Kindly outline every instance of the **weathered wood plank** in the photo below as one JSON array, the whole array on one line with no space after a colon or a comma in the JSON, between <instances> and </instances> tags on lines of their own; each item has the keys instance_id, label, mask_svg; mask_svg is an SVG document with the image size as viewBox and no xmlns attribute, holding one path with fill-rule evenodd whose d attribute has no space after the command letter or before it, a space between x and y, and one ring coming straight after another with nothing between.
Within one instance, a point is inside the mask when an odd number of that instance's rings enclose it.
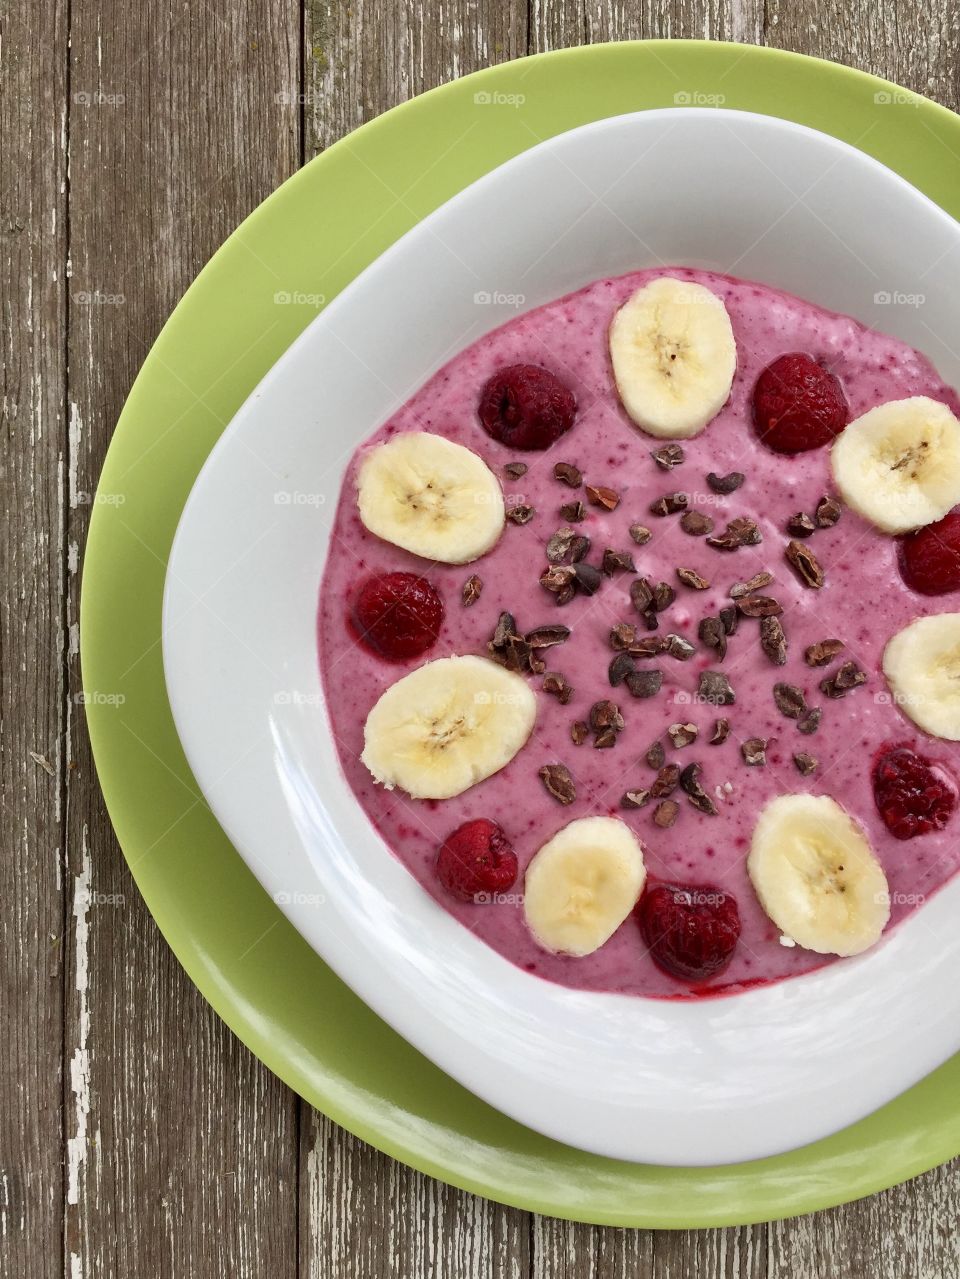
<instances>
[{"instance_id":1,"label":"weathered wood plank","mask_svg":"<svg viewBox=\"0 0 960 1279\"><path fill-rule=\"evenodd\" d=\"M74 1276L292 1276L296 1274L297 1102L227 1031L180 970L145 909L119 854L98 794L80 711L68 731L68 750L77 763L68 781L69 894L72 912L65 1053L72 1072L67 1090L68 1172L64 1272ZM126 392L161 323L203 263L238 221L295 168L299 160L299 9L294 0L242 0L238 3L113 6L94 0L73 0L71 28L69 394L69 563L74 569L85 539L90 495ZM68 625L78 622L78 576L71 573ZM69 662L70 690L79 688L75 648Z\"/></svg>"},{"instance_id":2,"label":"weathered wood plank","mask_svg":"<svg viewBox=\"0 0 960 1279\"><path fill-rule=\"evenodd\" d=\"M306 154L308 158L368 120L403 101L458 76L523 55L527 50L527 9L522 0L357 0L349 5L333 0L305 0L305 56Z\"/></svg>"},{"instance_id":3,"label":"weathered wood plank","mask_svg":"<svg viewBox=\"0 0 960 1279\"><path fill-rule=\"evenodd\" d=\"M351 1277L395 1276L399 1279L526 1279L529 1274L529 1219L527 1215L452 1189L407 1168L352 1137L318 1113L305 1107L303 1140L301 1230L302 1274L310 1279L344 1279Z\"/></svg>"},{"instance_id":4,"label":"weathered wood plank","mask_svg":"<svg viewBox=\"0 0 960 1279\"><path fill-rule=\"evenodd\" d=\"M62 462L65 384L63 333L66 252L65 191L66 5L58 0L45 6L15 0L4 9L0 109L0 373L2 381L2 433L0 437L0 682L0 805L3 833L0 884L0 1271L26 1279L59 1275L62 1231L63 829L62 669L63 665Z\"/></svg>"}]
</instances>

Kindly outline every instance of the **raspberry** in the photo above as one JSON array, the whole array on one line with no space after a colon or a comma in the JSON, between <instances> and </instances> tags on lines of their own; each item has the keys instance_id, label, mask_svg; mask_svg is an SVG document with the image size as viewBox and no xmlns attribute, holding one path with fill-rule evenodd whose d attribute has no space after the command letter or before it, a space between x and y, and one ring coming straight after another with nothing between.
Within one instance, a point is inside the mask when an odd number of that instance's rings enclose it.
<instances>
[{"instance_id":1,"label":"raspberry","mask_svg":"<svg viewBox=\"0 0 960 1279\"><path fill-rule=\"evenodd\" d=\"M951 512L940 520L904 537L900 542L899 564L901 575L906 584L914 590L925 595L938 595L960 590L960 512Z\"/></svg>"},{"instance_id":2,"label":"raspberry","mask_svg":"<svg viewBox=\"0 0 960 1279\"><path fill-rule=\"evenodd\" d=\"M525 451L546 449L573 426L577 408L575 396L553 373L540 366L517 364L500 369L488 380L481 393L478 408L479 419L489 435L511 449Z\"/></svg>"},{"instance_id":3,"label":"raspberry","mask_svg":"<svg viewBox=\"0 0 960 1279\"><path fill-rule=\"evenodd\" d=\"M849 419L849 409L839 380L809 356L802 353L790 353L778 357L760 375L754 388L753 401L754 423L762 441L776 452L792 454L820 447L830 442L843 430Z\"/></svg>"},{"instance_id":4,"label":"raspberry","mask_svg":"<svg viewBox=\"0 0 960 1279\"><path fill-rule=\"evenodd\" d=\"M429 581L412 573L398 571L378 575L367 580L360 590L354 606L353 620L361 641L379 656L395 661L403 661L420 655L436 642L445 615L441 596Z\"/></svg>"},{"instance_id":5,"label":"raspberry","mask_svg":"<svg viewBox=\"0 0 960 1279\"><path fill-rule=\"evenodd\" d=\"M490 820L482 818L467 822L453 832L439 849L436 866L438 878L445 889L460 900L477 902L508 890L516 880L518 869L517 857L500 826Z\"/></svg>"},{"instance_id":6,"label":"raspberry","mask_svg":"<svg viewBox=\"0 0 960 1279\"><path fill-rule=\"evenodd\" d=\"M737 903L733 895L713 886L685 886L670 884L657 884L645 892L635 910L642 936L656 964L669 975L697 982L704 981L718 974L728 965L740 935L741 925Z\"/></svg>"},{"instance_id":7,"label":"raspberry","mask_svg":"<svg viewBox=\"0 0 960 1279\"><path fill-rule=\"evenodd\" d=\"M903 840L943 828L953 813L957 800L957 788L953 779L943 766L920 755L907 746L901 745L886 749L876 757L873 773L874 795L879 812L887 828L894 837Z\"/></svg>"}]
</instances>

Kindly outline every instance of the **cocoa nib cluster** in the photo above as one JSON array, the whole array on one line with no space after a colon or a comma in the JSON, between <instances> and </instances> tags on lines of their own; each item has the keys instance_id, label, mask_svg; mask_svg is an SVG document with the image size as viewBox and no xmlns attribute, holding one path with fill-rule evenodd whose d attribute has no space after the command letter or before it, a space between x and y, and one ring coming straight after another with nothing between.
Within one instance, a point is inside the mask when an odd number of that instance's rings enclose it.
<instances>
[{"instance_id":1,"label":"cocoa nib cluster","mask_svg":"<svg viewBox=\"0 0 960 1279\"><path fill-rule=\"evenodd\" d=\"M544 625L536 627L525 633L520 633L514 615L504 610L499 616L493 635L487 645L488 654L495 661L514 673L527 674L543 674L547 667L542 655L545 651L568 640L571 632L567 627L560 625Z\"/></svg>"}]
</instances>

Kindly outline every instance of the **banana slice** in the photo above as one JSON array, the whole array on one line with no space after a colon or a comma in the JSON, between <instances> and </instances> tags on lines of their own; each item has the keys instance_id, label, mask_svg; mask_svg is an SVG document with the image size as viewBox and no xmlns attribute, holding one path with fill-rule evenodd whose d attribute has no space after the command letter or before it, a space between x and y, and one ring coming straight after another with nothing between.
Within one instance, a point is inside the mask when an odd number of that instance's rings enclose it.
<instances>
[{"instance_id":1,"label":"banana slice","mask_svg":"<svg viewBox=\"0 0 960 1279\"><path fill-rule=\"evenodd\" d=\"M364 729L365 745L361 758L375 779L391 789L397 785L414 798L445 799L459 794L503 768L527 742L536 718L536 695L520 676L476 655L438 659L419 667L386 690L369 713Z\"/></svg>"},{"instance_id":2,"label":"banana slice","mask_svg":"<svg viewBox=\"0 0 960 1279\"><path fill-rule=\"evenodd\" d=\"M646 874L641 845L625 823L615 818L599 816L575 820L562 829L535 854L526 871L524 891L525 920L537 941L547 950L582 957L600 948L626 919L641 894Z\"/></svg>"},{"instance_id":3,"label":"banana slice","mask_svg":"<svg viewBox=\"0 0 960 1279\"><path fill-rule=\"evenodd\" d=\"M834 482L847 504L880 529L897 535L941 519L960 499L960 422L944 404L921 395L881 404L850 423L832 445L831 460Z\"/></svg>"},{"instance_id":4,"label":"banana slice","mask_svg":"<svg viewBox=\"0 0 960 1279\"><path fill-rule=\"evenodd\" d=\"M684 438L698 434L717 413L728 399L737 363L736 347L730 320L722 299L702 285L662 276L639 288L617 313L611 325L609 340L614 374L621 401L634 422L653 437Z\"/></svg>"},{"instance_id":5,"label":"banana slice","mask_svg":"<svg viewBox=\"0 0 960 1279\"><path fill-rule=\"evenodd\" d=\"M948 613L918 619L909 624L889 640L883 654L883 669L896 703L904 713L926 732L938 737L954 741L960 740L960 613Z\"/></svg>"},{"instance_id":6,"label":"banana slice","mask_svg":"<svg viewBox=\"0 0 960 1279\"><path fill-rule=\"evenodd\" d=\"M362 463L358 478L358 506L362 521L372 533L423 558L444 563L460 564L472 561L492 549L501 534L505 517L503 498L499 482L480 457L463 446L429 432L405 433L373 449Z\"/></svg>"},{"instance_id":7,"label":"banana slice","mask_svg":"<svg viewBox=\"0 0 960 1279\"><path fill-rule=\"evenodd\" d=\"M754 830L747 869L763 909L785 935L801 946L818 953L850 956L866 950L877 942L889 918L889 894L886 876L863 831L836 801L826 796L790 795L772 799L762 810Z\"/></svg>"}]
</instances>

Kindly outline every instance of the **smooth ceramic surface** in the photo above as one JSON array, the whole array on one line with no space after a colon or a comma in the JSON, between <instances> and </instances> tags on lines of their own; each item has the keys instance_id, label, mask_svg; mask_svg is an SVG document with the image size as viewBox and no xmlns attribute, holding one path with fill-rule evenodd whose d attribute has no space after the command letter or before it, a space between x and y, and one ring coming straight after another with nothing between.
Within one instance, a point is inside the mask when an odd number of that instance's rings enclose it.
<instances>
[{"instance_id":1,"label":"smooth ceramic surface","mask_svg":"<svg viewBox=\"0 0 960 1279\"><path fill-rule=\"evenodd\" d=\"M960 151L960 119L939 106L848 68L773 50L685 41L619 44L560 52L489 70L426 94L388 113L329 149L265 202L220 249L183 299L146 360L116 429L98 488L84 558L80 645L85 689L115 696L88 699L85 711L103 793L133 879L180 962L214 1008L252 1051L303 1097L360 1138L428 1174L519 1208L603 1224L650 1228L730 1225L795 1215L865 1195L920 1173L960 1152L960 1055L860 1122L822 1141L771 1159L701 1169L612 1161L551 1141L489 1107L417 1052L347 988L300 936L251 874L201 799L168 710L161 658L160 625L166 561L181 511L204 459L245 397L311 319L319 298L332 298L391 242L467 183L541 139L592 120L673 103L676 93L722 94L728 106L791 118L826 131L886 162L956 217L960 198L947 155ZM476 96L523 93L523 110L478 110ZM276 305L297 280L307 299Z\"/></svg>"},{"instance_id":2,"label":"smooth ceramic surface","mask_svg":"<svg viewBox=\"0 0 960 1279\"><path fill-rule=\"evenodd\" d=\"M951 884L868 955L780 985L691 1004L578 992L541 981L502 960L432 902L387 850L359 810L338 769L318 678L315 636L316 592L345 460L352 449L452 353L520 307L529 308L599 277L662 262L701 265L775 285L883 328L927 352L948 381L960 384L960 360L937 335L949 336L960 283L960 226L889 170L824 135L764 117L716 110L678 109L615 118L570 132L527 152L466 190L404 237L326 308L250 397L216 447L187 504L170 557L164 613L164 659L172 710L188 759L208 801L247 864L306 939L368 1004L437 1064L493 1106L553 1138L616 1159L699 1166L760 1158L821 1138L881 1105L948 1058L960 1045L960 991L952 977L960 946L952 921L960 902L960 883ZM891 306L883 294L924 292L924 307Z\"/></svg>"}]
</instances>

